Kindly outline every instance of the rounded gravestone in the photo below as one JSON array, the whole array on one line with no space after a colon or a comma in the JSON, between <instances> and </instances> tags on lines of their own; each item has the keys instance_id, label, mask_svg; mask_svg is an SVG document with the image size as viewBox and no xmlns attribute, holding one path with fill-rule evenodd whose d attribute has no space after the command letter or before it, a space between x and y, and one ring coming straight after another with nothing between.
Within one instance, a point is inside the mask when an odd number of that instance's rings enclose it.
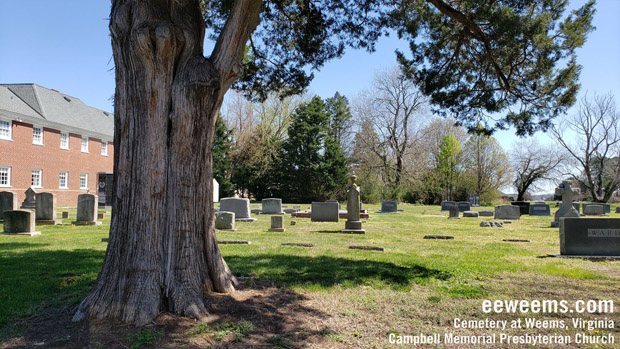
<instances>
[{"instance_id":1,"label":"rounded gravestone","mask_svg":"<svg viewBox=\"0 0 620 349\"><path fill-rule=\"evenodd\" d=\"M215 217L216 217L215 222L215 228L219 230L232 231L236 231L235 226L235 213L233 212L223 211L219 210L221 211L216 212Z\"/></svg>"},{"instance_id":2,"label":"rounded gravestone","mask_svg":"<svg viewBox=\"0 0 620 349\"><path fill-rule=\"evenodd\" d=\"M262 199L262 205L261 214L285 214L282 210L282 199L278 198L269 198L265 199Z\"/></svg>"}]
</instances>

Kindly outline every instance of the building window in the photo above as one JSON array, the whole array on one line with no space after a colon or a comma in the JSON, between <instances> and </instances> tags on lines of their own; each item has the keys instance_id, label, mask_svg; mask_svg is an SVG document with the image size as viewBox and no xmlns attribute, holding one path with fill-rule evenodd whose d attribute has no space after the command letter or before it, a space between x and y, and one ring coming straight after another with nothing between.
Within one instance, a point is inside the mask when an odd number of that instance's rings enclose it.
<instances>
[{"instance_id":1,"label":"building window","mask_svg":"<svg viewBox=\"0 0 620 349\"><path fill-rule=\"evenodd\" d=\"M69 133L63 132L61 132L60 135L60 148L63 149L69 149Z\"/></svg>"},{"instance_id":2,"label":"building window","mask_svg":"<svg viewBox=\"0 0 620 349\"><path fill-rule=\"evenodd\" d=\"M10 167L0 167L0 187L10 187L11 169Z\"/></svg>"},{"instance_id":3,"label":"building window","mask_svg":"<svg viewBox=\"0 0 620 349\"><path fill-rule=\"evenodd\" d=\"M106 141L102 141L101 144L101 155L106 156L108 155L108 142Z\"/></svg>"},{"instance_id":4,"label":"building window","mask_svg":"<svg viewBox=\"0 0 620 349\"><path fill-rule=\"evenodd\" d=\"M43 145L43 127L33 126L33 144L39 145Z\"/></svg>"},{"instance_id":5,"label":"building window","mask_svg":"<svg viewBox=\"0 0 620 349\"><path fill-rule=\"evenodd\" d=\"M59 188L61 189L65 189L69 188L67 186L68 181L67 180L68 176L68 172L64 171L59 173Z\"/></svg>"},{"instance_id":6,"label":"building window","mask_svg":"<svg viewBox=\"0 0 620 349\"><path fill-rule=\"evenodd\" d=\"M82 136L81 143L81 151L87 153L88 153L89 149L88 145L89 139L87 136Z\"/></svg>"},{"instance_id":7,"label":"building window","mask_svg":"<svg viewBox=\"0 0 620 349\"><path fill-rule=\"evenodd\" d=\"M12 122L10 121L4 120L0 120L0 139L11 140L12 134Z\"/></svg>"},{"instance_id":8,"label":"building window","mask_svg":"<svg viewBox=\"0 0 620 349\"><path fill-rule=\"evenodd\" d=\"M82 173L81 175L80 173L80 189L87 189L88 187L88 174L86 174Z\"/></svg>"},{"instance_id":9,"label":"building window","mask_svg":"<svg viewBox=\"0 0 620 349\"><path fill-rule=\"evenodd\" d=\"M36 188L41 188L42 186L42 170L38 169L34 169L32 170L31 181L31 185Z\"/></svg>"}]
</instances>

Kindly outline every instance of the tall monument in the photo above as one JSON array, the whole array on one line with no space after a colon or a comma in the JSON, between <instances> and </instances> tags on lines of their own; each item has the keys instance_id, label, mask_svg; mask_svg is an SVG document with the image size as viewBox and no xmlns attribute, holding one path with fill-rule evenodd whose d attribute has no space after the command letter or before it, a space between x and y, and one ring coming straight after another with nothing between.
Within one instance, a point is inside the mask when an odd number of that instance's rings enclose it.
<instances>
[{"instance_id":1,"label":"tall monument","mask_svg":"<svg viewBox=\"0 0 620 349\"><path fill-rule=\"evenodd\" d=\"M345 228L341 231L345 233L360 234L365 234L365 230L362 227L362 223L360 220L360 187L356 184L357 176L353 174L350 178L351 182L347 187L347 220L345 223Z\"/></svg>"}]
</instances>

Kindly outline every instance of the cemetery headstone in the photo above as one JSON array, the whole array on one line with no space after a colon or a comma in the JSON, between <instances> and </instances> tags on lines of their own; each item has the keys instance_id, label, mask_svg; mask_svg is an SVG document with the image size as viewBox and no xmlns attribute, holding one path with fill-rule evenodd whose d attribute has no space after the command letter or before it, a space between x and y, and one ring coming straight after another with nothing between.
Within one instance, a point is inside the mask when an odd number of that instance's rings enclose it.
<instances>
[{"instance_id":1,"label":"cemetery headstone","mask_svg":"<svg viewBox=\"0 0 620 349\"><path fill-rule=\"evenodd\" d=\"M57 218L57 211L56 196L52 193L45 192L41 193L36 193L36 199L35 210L36 222L37 224L46 225L53 225L62 224L62 220Z\"/></svg>"},{"instance_id":2,"label":"cemetery headstone","mask_svg":"<svg viewBox=\"0 0 620 349\"><path fill-rule=\"evenodd\" d=\"M463 217L479 217L479 215L477 211L464 211L463 213Z\"/></svg>"},{"instance_id":3,"label":"cemetery headstone","mask_svg":"<svg viewBox=\"0 0 620 349\"><path fill-rule=\"evenodd\" d=\"M520 219L520 210L519 206L513 205L497 205L499 206L495 206L495 214L494 218L497 219Z\"/></svg>"},{"instance_id":4,"label":"cemetery headstone","mask_svg":"<svg viewBox=\"0 0 620 349\"><path fill-rule=\"evenodd\" d=\"M442 201L441 206L441 211L449 211L450 207L456 205L456 202L454 201Z\"/></svg>"},{"instance_id":5,"label":"cemetery headstone","mask_svg":"<svg viewBox=\"0 0 620 349\"><path fill-rule=\"evenodd\" d=\"M237 221L252 222L257 220L251 217L250 204L249 199L245 198L221 198L220 201L220 210L222 211L235 212L235 220Z\"/></svg>"},{"instance_id":6,"label":"cemetery headstone","mask_svg":"<svg viewBox=\"0 0 620 349\"><path fill-rule=\"evenodd\" d=\"M459 211L462 212L469 211L471 210L471 206L470 203L465 201L466 202L459 202L457 203Z\"/></svg>"},{"instance_id":7,"label":"cemetery headstone","mask_svg":"<svg viewBox=\"0 0 620 349\"><path fill-rule=\"evenodd\" d=\"M591 205L600 205L604 207L604 213L611 213L611 209L610 204L604 203L583 203L583 213L587 215L586 211L585 213L587 207Z\"/></svg>"},{"instance_id":8,"label":"cemetery headstone","mask_svg":"<svg viewBox=\"0 0 620 349\"><path fill-rule=\"evenodd\" d=\"M339 211L337 202L312 202L311 207L311 222L339 222Z\"/></svg>"},{"instance_id":9,"label":"cemetery headstone","mask_svg":"<svg viewBox=\"0 0 620 349\"><path fill-rule=\"evenodd\" d=\"M555 214L555 220L551 223L551 227L559 227L560 218L565 217L579 217L580 215L573 205L573 197L580 193L571 187L571 181L563 181L555 190L555 196L562 196L562 204L559 209Z\"/></svg>"},{"instance_id":10,"label":"cemetery headstone","mask_svg":"<svg viewBox=\"0 0 620 349\"><path fill-rule=\"evenodd\" d=\"M26 190L25 194L26 196L24 200L21 205L22 210L23 209L35 209L36 207L36 194L37 192L31 187L30 187Z\"/></svg>"},{"instance_id":11,"label":"cemetery headstone","mask_svg":"<svg viewBox=\"0 0 620 349\"><path fill-rule=\"evenodd\" d=\"M269 231L276 232L284 232L286 228L283 228L283 216L279 215L273 215L275 216L271 216L271 226L269 230Z\"/></svg>"},{"instance_id":12,"label":"cemetery headstone","mask_svg":"<svg viewBox=\"0 0 620 349\"><path fill-rule=\"evenodd\" d=\"M105 212L98 212L97 215L97 219L100 220L104 220L105 218Z\"/></svg>"},{"instance_id":13,"label":"cemetery headstone","mask_svg":"<svg viewBox=\"0 0 620 349\"><path fill-rule=\"evenodd\" d=\"M365 234L365 230L362 227L362 223L360 219L360 187L356 184L357 176L353 175L350 178L351 182L347 187L347 220L345 223L345 228L341 231L345 233L361 234Z\"/></svg>"},{"instance_id":14,"label":"cemetery headstone","mask_svg":"<svg viewBox=\"0 0 620 349\"><path fill-rule=\"evenodd\" d=\"M266 199L262 199L262 207L261 214L284 214L283 210L282 209L282 199L278 198L268 198Z\"/></svg>"},{"instance_id":15,"label":"cemetery headstone","mask_svg":"<svg viewBox=\"0 0 620 349\"><path fill-rule=\"evenodd\" d=\"M620 218L585 218L568 217L560 219L560 255L597 256L620 256Z\"/></svg>"},{"instance_id":16,"label":"cemetery headstone","mask_svg":"<svg viewBox=\"0 0 620 349\"><path fill-rule=\"evenodd\" d=\"M69 212L67 211L63 211L62 214L62 218L64 219L69 218Z\"/></svg>"},{"instance_id":17,"label":"cemetery headstone","mask_svg":"<svg viewBox=\"0 0 620 349\"><path fill-rule=\"evenodd\" d=\"M529 215L532 216L550 216L551 214L549 205L545 203L534 203L530 205L529 210Z\"/></svg>"},{"instance_id":18,"label":"cemetery headstone","mask_svg":"<svg viewBox=\"0 0 620 349\"><path fill-rule=\"evenodd\" d=\"M17 193L10 191L3 191L1 192L0 193L0 221L4 220L3 215L4 211L16 210L18 205L17 198Z\"/></svg>"},{"instance_id":19,"label":"cemetery headstone","mask_svg":"<svg viewBox=\"0 0 620 349\"><path fill-rule=\"evenodd\" d=\"M494 216L494 211L490 210L482 210L484 211L479 211L479 216L491 217Z\"/></svg>"},{"instance_id":20,"label":"cemetery headstone","mask_svg":"<svg viewBox=\"0 0 620 349\"><path fill-rule=\"evenodd\" d=\"M381 211L377 211L380 213L397 213L398 211L398 205L397 201L383 201L381 207Z\"/></svg>"},{"instance_id":21,"label":"cemetery headstone","mask_svg":"<svg viewBox=\"0 0 620 349\"><path fill-rule=\"evenodd\" d=\"M33 211L27 210L10 210L4 212L4 230L3 234L8 234L27 235L32 236L42 234L38 231L35 231L35 215Z\"/></svg>"},{"instance_id":22,"label":"cemetery headstone","mask_svg":"<svg viewBox=\"0 0 620 349\"><path fill-rule=\"evenodd\" d=\"M468 200L467 200L471 205L473 207L479 207L480 205L480 195L478 194L468 194Z\"/></svg>"},{"instance_id":23,"label":"cemetery headstone","mask_svg":"<svg viewBox=\"0 0 620 349\"><path fill-rule=\"evenodd\" d=\"M220 211L215 213L215 228L219 230L230 231L236 231L235 226L235 213L226 211Z\"/></svg>"},{"instance_id":24,"label":"cemetery headstone","mask_svg":"<svg viewBox=\"0 0 620 349\"><path fill-rule=\"evenodd\" d=\"M591 204L585 205L584 203L583 210L584 215L602 215L605 213L605 209L603 205Z\"/></svg>"},{"instance_id":25,"label":"cemetery headstone","mask_svg":"<svg viewBox=\"0 0 620 349\"><path fill-rule=\"evenodd\" d=\"M526 201L512 201L511 204L519 207L520 211L520 215L529 215L530 209L529 210L530 204L530 203Z\"/></svg>"},{"instance_id":26,"label":"cemetery headstone","mask_svg":"<svg viewBox=\"0 0 620 349\"><path fill-rule=\"evenodd\" d=\"M618 206L617 208L616 206L616 211L614 212L619 213L620 213L620 206Z\"/></svg>"},{"instance_id":27,"label":"cemetery headstone","mask_svg":"<svg viewBox=\"0 0 620 349\"><path fill-rule=\"evenodd\" d=\"M458 206L459 205L454 205L450 207L449 212L449 219L459 219L460 212Z\"/></svg>"},{"instance_id":28,"label":"cemetery headstone","mask_svg":"<svg viewBox=\"0 0 620 349\"><path fill-rule=\"evenodd\" d=\"M103 223L97 221L97 217L98 201L96 196L92 194L81 194L78 196L77 213L76 221L72 222L72 224L79 225L99 225Z\"/></svg>"}]
</instances>

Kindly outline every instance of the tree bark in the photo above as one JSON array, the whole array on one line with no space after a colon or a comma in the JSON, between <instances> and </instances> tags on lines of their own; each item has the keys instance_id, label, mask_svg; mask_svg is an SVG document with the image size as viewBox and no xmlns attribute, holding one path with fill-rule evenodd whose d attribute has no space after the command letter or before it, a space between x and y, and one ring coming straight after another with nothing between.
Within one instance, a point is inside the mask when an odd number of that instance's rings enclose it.
<instances>
[{"instance_id":1,"label":"tree bark","mask_svg":"<svg viewBox=\"0 0 620 349\"><path fill-rule=\"evenodd\" d=\"M87 316L102 318L117 318L136 325L145 325L162 311L198 318L206 316L205 294L210 291L233 292L236 280L221 255L215 238L212 187L212 146L216 118L225 93L241 72L240 65L246 41L259 22L260 0L236 0L211 57L203 57L204 24L198 0L173 1L165 0L113 0L110 27L116 72L114 158L114 201L109 244L102 269L93 288L80 305L73 319L77 321Z\"/></svg>"}]
</instances>

